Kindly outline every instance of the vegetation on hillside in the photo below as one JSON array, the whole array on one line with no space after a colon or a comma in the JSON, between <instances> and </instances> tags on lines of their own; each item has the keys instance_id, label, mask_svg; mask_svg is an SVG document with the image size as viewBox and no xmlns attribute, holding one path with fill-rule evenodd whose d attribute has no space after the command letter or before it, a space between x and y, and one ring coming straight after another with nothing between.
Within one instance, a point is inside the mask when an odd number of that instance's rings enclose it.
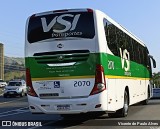
<instances>
[{"instance_id":1,"label":"vegetation on hillside","mask_svg":"<svg viewBox=\"0 0 160 129\"><path fill-rule=\"evenodd\" d=\"M4 77L5 81L8 81L12 79L25 79L25 73L24 62L24 58L7 57L6 57L5 55L4 62Z\"/></svg>"},{"instance_id":2,"label":"vegetation on hillside","mask_svg":"<svg viewBox=\"0 0 160 129\"><path fill-rule=\"evenodd\" d=\"M153 78L152 76L153 84L155 84L155 86L160 88L160 72L156 73L153 73Z\"/></svg>"}]
</instances>

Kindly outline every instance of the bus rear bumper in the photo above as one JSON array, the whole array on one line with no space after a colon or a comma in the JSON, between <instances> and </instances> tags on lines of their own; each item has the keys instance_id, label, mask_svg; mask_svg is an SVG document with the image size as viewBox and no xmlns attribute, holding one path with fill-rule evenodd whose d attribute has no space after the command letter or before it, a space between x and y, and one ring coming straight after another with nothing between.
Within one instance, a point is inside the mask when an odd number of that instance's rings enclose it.
<instances>
[{"instance_id":1,"label":"bus rear bumper","mask_svg":"<svg viewBox=\"0 0 160 129\"><path fill-rule=\"evenodd\" d=\"M96 111L107 111L107 91L105 90L99 94L93 95L86 98L62 99L42 99L35 97L30 96L28 95L29 108L32 113L37 113L54 114L75 114L91 112Z\"/></svg>"}]
</instances>

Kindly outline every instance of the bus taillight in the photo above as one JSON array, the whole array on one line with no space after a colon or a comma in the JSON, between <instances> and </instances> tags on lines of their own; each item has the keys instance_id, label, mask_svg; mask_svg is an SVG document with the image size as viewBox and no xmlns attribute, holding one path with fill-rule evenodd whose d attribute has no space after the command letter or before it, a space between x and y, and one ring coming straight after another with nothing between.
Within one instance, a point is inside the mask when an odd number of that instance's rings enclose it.
<instances>
[{"instance_id":1,"label":"bus taillight","mask_svg":"<svg viewBox=\"0 0 160 129\"><path fill-rule=\"evenodd\" d=\"M104 70L102 65L99 64L97 65L96 66L95 81L94 87L93 88L90 94L91 95L97 94L105 90L106 88L106 84L105 79Z\"/></svg>"},{"instance_id":2,"label":"bus taillight","mask_svg":"<svg viewBox=\"0 0 160 129\"><path fill-rule=\"evenodd\" d=\"M27 90L27 94L35 97L39 97L38 96L33 88L31 78L30 71L31 70L27 68L26 71L26 78Z\"/></svg>"}]
</instances>

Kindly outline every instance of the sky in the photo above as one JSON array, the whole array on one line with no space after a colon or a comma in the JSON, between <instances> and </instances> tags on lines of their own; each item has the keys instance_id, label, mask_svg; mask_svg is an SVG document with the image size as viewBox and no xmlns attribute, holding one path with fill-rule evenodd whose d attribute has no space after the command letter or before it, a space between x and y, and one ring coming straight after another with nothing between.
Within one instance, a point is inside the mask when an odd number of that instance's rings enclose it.
<instances>
[{"instance_id":1,"label":"sky","mask_svg":"<svg viewBox=\"0 0 160 129\"><path fill-rule=\"evenodd\" d=\"M102 11L135 35L144 42L147 46L151 55L154 57L157 63L157 68L152 70L155 72L159 72L160 70L160 32L160 0L104 0L1 0L0 7L0 42L4 44L5 49L4 54L11 57L24 57L24 53L25 31L25 26L27 18L33 14L52 10L67 9L84 8L88 8L97 9Z\"/></svg>"}]
</instances>

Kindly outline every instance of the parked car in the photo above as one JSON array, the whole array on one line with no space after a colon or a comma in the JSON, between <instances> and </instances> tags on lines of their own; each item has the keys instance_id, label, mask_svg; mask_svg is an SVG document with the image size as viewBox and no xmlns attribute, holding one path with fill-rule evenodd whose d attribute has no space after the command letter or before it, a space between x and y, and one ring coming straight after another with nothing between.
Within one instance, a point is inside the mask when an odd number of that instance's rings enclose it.
<instances>
[{"instance_id":1,"label":"parked car","mask_svg":"<svg viewBox=\"0 0 160 129\"><path fill-rule=\"evenodd\" d=\"M9 81L7 86L5 86L4 90L4 94L3 95L5 98L9 96L14 96L12 95L16 96L19 96L24 97L22 96L26 95L27 92L26 87L26 82L23 80L11 80L13 81Z\"/></svg>"},{"instance_id":2,"label":"parked car","mask_svg":"<svg viewBox=\"0 0 160 129\"><path fill-rule=\"evenodd\" d=\"M160 98L160 88L153 88L153 94L152 98Z\"/></svg>"},{"instance_id":3,"label":"parked car","mask_svg":"<svg viewBox=\"0 0 160 129\"><path fill-rule=\"evenodd\" d=\"M6 82L0 79L0 88L2 88L6 86L8 84Z\"/></svg>"}]
</instances>

